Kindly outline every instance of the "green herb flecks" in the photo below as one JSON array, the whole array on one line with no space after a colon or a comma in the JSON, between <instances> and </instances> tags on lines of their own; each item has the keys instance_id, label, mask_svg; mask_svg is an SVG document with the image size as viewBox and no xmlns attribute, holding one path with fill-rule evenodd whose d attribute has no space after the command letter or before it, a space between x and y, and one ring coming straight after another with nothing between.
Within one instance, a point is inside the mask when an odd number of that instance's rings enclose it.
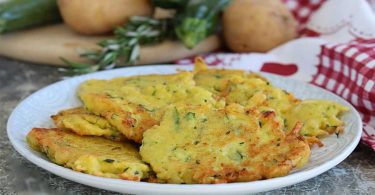
<instances>
[{"instance_id":1,"label":"green herb flecks","mask_svg":"<svg viewBox=\"0 0 375 195\"><path fill-rule=\"evenodd\" d=\"M235 150L237 151L232 154L234 155L231 155L231 159L237 161L242 161L244 158L245 157L243 153L242 155L242 152L241 152L237 150Z\"/></svg>"},{"instance_id":2,"label":"green herb flecks","mask_svg":"<svg viewBox=\"0 0 375 195\"><path fill-rule=\"evenodd\" d=\"M184 161L187 162L191 160L192 159L190 155L189 155L187 156L186 156Z\"/></svg>"},{"instance_id":3,"label":"green herb flecks","mask_svg":"<svg viewBox=\"0 0 375 195\"><path fill-rule=\"evenodd\" d=\"M176 107L175 106L173 112L173 116L175 127L176 131L177 130L179 129L180 121L180 115Z\"/></svg>"},{"instance_id":4,"label":"green herb flecks","mask_svg":"<svg viewBox=\"0 0 375 195\"><path fill-rule=\"evenodd\" d=\"M195 113L191 112L188 112L185 116L185 117L188 121L196 119L195 118Z\"/></svg>"},{"instance_id":5,"label":"green herb flecks","mask_svg":"<svg viewBox=\"0 0 375 195\"><path fill-rule=\"evenodd\" d=\"M105 159L104 161L108 163L112 163L116 160L110 159Z\"/></svg>"}]
</instances>

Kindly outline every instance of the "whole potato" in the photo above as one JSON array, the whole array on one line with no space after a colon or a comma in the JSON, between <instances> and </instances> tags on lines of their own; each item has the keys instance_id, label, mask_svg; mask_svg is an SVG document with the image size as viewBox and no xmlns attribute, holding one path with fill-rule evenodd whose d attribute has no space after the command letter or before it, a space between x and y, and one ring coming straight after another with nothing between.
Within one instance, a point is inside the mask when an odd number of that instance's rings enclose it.
<instances>
[{"instance_id":1,"label":"whole potato","mask_svg":"<svg viewBox=\"0 0 375 195\"><path fill-rule=\"evenodd\" d=\"M224 12L223 17L223 23L224 37L227 44L230 49L236 52L265 52L279 45L296 37L297 35L297 23L292 15L285 5L279 0L234 0Z\"/></svg>"},{"instance_id":2,"label":"whole potato","mask_svg":"<svg viewBox=\"0 0 375 195\"><path fill-rule=\"evenodd\" d=\"M115 27L126 23L130 16L149 16L153 13L153 8L149 0L58 0L59 8L65 23L75 31L82 34L104 34L112 31Z\"/></svg>"}]
</instances>

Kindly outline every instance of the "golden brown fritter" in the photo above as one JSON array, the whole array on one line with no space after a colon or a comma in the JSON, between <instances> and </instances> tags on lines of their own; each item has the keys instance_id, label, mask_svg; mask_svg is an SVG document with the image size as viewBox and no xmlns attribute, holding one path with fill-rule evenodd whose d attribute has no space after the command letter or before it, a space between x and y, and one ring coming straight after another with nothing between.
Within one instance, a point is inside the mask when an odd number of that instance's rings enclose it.
<instances>
[{"instance_id":1,"label":"golden brown fritter","mask_svg":"<svg viewBox=\"0 0 375 195\"><path fill-rule=\"evenodd\" d=\"M304 136L311 146L315 144L322 146L322 144L319 139L334 132L341 132L343 129L343 122L337 117L344 112L349 110L345 107L332 101L318 100L305 100L303 101L296 98L291 94L286 91L276 87L264 79L243 77L238 77L229 81L228 82L227 86L219 96L225 98L226 104L237 103L249 108L256 108L261 111L266 110L270 110L275 111L278 122L283 125L285 131L290 132L298 121L304 124L300 134ZM214 80L212 83L215 84ZM221 82L219 78L219 83Z\"/></svg>"},{"instance_id":2,"label":"golden brown fritter","mask_svg":"<svg viewBox=\"0 0 375 195\"><path fill-rule=\"evenodd\" d=\"M266 82L268 80L257 74L236 69L214 69L216 68L209 69L202 61L198 59L195 66L194 71L194 80L197 86L199 86L209 91L214 94L222 97L226 96L228 92L228 88L231 83L235 81L254 78L260 79Z\"/></svg>"},{"instance_id":3,"label":"golden brown fritter","mask_svg":"<svg viewBox=\"0 0 375 195\"><path fill-rule=\"evenodd\" d=\"M275 118L281 125L285 129L284 121L286 113L294 106L300 102L299 100L289 93L272 85L268 80L255 73L249 73L242 70L226 69L209 69L203 64L195 66L195 74L194 78L197 85L206 89L212 92L220 98L224 98L227 105L229 104L236 103L246 107L247 109L256 108L261 111L274 111L276 114Z\"/></svg>"},{"instance_id":4,"label":"golden brown fritter","mask_svg":"<svg viewBox=\"0 0 375 195\"><path fill-rule=\"evenodd\" d=\"M87 108L94 113L103 117L113 126L129 139L134 141L140 143L142 139L143 132L158 123L158 115L155 116L152 112L159 114L156 110L147 110L141 105L137 105L127 101L110 97L103 94L96 94L92 93L90 94L81 94L81 98Z\"/></svg>"},{"instance_id":5,"label":"golden brown fritter","mask_svg":"<svg viewBox=\"0 0 375 195\"><path fill-rule=\"evenodd\" d=\"M206 89L221 97L225 98L226 104L237 103L249 108L255 107L260 110L271 110L275 111L278 122L282 124L287 132L291 131L297 122L302 122L304 125L299 134L304 135L310 144L314 144L323 145L318 139L334 132L339 132L343 130L343 122L337 117L349 109L332 101L318 100L313 100L301 101L288 92L273 85L270 82L254 73L249 73L239 70L217 69L207 69L207 66L198 60L195 70L195 74L194 78L197 85Z\"/></svg>"},{"instance_id":6,"label":"golden brown fritter","mask_svg":"<svg viewBox=\"0 0 375 195\"><path fill-rule=\"evenodd\" d=\"M349 110L348 108L332 101L326 100L306 100L291 109L286 116L286 121L287 131L289 132L297 122L302 122L304 125L300 132L302 135L310 137L316 137L320 138L328 135L334 133L340 133L343 129L344 122L338 118L341 114Z\"/></svg>"},{"instance_id":7,"label":"golden brown fritter","mask_svg":"<svg viewBox=\"0 0 375 195\"><path fill-rule=\"evenodd\" d=\"M173 105L168 108L160 124L145 132L140 151L143 160L151 165L159 180L169 183L217 183L250 181L287 175L293 167L302 167L308 160L310 153L309 144L297 133L300 126L289 134L285 134L280 123L275 120L275 112L271 111L260 112L256 109L245 110L243 106L236 104L232 104L222 109L218 109L208 106Z\"/></svg>"},{"instance_id":8,"label":"golden brown fritter","mask_svg":"<svg viewBox=\"0 0 375 195\"><path fill-rule=\"evenodd\" d=\"M215 94L216 95L222 96L231 80L233 80L239 77L240 78L246 77L246 72L241 70L209 69L205 69L207 70L202 70L197 72L194 76L194 80L196 81L196 85L202 87L207 90Z\"/></svg>"},{"instance_id":9,"label":"golden brown fritter","mask_svg":"<svg viewBox=\"0 0 375 195\"><path fill-rule=\"evenodd\" d=\"M211 93L201 88L194 85L193 76L191 72L182 72L172 75L148 75L129 77L118 78L111 80L92 80L84 82L80 87L78 93L84 104L85 108L97 115L103 116L107 121L121 132L128 138L136 142L141 143L143 132L160 122L161 116L163 115L165 107L176 102L185 102L189 104L204 104L209 103L216 104L217 100L213 98Z\"/></svg>"},{"instance_id":10,"label":"golden brown fritter","mask_svg":"<svg viewBox=\"0 0 375 195\"><path fill-rule=\"evenodd\" d=\"M274 111L276 115L276 120L281 124L283 129L286 128L284 123L287 113L294 107L300 103L300 100L296 98L291 94L281 89L274 86L269 82L261 79L255 78L248 78L246 79L239 79L232 81L228 86L226 90L227 92L224 96L227 104L236 103L240 104L248 108L256 108L261 111Z\"/></svg>"},{"instance_id":11,"label":"golden brown fritter","mask_svg":"<svg viewBox=\"0 0 375 195\"><path fill-rule=\"evenodd\" d=\"M195 72L194 79L197 85L204 88L221 97L225 98L226 104L237 103L242 105L248 108L255 107L266 110L272 109L281 117L294 106L300 102L299 100L289 93L272 85L268 80L255 73L250 73L242 70L228 69L207 69L207 67L198 60L197 64L194 71Z\"/></svg>"},{"instance_id":12,"label":"golden brown fritter","mask_svg":"<svg viewBox=\"0 0 375 195\"><path fill-rule=\"evenodd\" d=\"M105 118L92 114L87 111L83 108L74 108L66 110L61 111L56 115L51 116L51 117L55 124L59 128L65 128L70 130L74 132L79 135L103 136L109 139L116 141L121 141L125 140L125 136L122 134L111 125L109 123Z\"/></svg>"},{"instance_id":13,"label":"golden brown fritter","mask_svg":"<svg viewBox=\"0 0 375 195\"><path fill-rule=\"evenodd\" d=\"M79 136L69 131L62 129L53 129L33 128L27 136L27 141L30 147L47 155L49 159L57 164L70 168L76 171L82 172L97 176L130 180L139 181L148 177L150 171L149 166L142 162L136 147L131 144L112 141L101 137L87 136Z\"/></svg>"},{"instance_id":14,"label":"golden brown fritter","mask_svg":"<svg viewBox=\"0 0 375 195\"><path fill-rule=\"evenodd\" d=\"M343 130L343 122L337 117L349 109L334 102L323 100L299 100L289 93L272 85L268 80L256 74L238 70L208 69L202 60L198 60L194 72L183 72L167 75L146 75L115 78L111 80L89 80L80 85L78 95L84 104L84 108L75 108L62 111L52 117L58 129L33 129L26 138L31 147L44 153L55 163L86 173L99 176L132 180L166 183L201 183L205 184L249 181L285 176L295 167L299 168L308 162L310 154L310 145L316 144L322 145L320 138L331 133L338 133ZM128 143L119 143L126 138L142 144L139 153L136 146ZM112 140L108 140L97 136L102 136Z\"/></svg>"}]
</instances>

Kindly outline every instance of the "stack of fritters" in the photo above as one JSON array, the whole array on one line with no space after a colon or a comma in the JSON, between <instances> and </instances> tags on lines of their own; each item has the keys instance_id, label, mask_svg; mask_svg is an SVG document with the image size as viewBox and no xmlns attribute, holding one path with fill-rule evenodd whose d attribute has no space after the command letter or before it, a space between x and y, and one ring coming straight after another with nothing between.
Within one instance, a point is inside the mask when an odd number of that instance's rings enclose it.
<instances>
[{"instance_id":1,"label":"stack of fritters","mask_svg":"<svg viewBox=\"0 0 375 195\"><path fill-rule=\"evenodd\" d=\"M81 84L78 94L85 107L71 109L60 112L52 117L58 129L32 129L27 138L28 142L33 148L45 153L55 163L83 172L99 176L139 181L146 181L168 183L217 183L250 181L287 175L295 167L302 167L309 159L311 146L316 143L322 145L319 139L333 133L340 133L343 129L343 122L337 117L348 108L333 102L325 100L299 100L289 93L274 86L264 78L256 74L238 70L209 69L199 60L194 71L165 75L146 75L117 78L110 80L90 80Z\"/></svg>"}]
</instances>

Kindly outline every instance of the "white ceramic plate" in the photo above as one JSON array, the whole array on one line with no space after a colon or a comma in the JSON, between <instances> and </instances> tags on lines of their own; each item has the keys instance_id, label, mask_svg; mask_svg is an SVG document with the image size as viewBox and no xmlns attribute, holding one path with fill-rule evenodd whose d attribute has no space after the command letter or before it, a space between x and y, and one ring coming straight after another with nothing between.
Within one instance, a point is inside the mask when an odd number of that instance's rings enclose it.
<instances>
[{"instance_id":1,"label":"white ceramic plate","mask_svg":"<svg viewBox=\"0 0 375 195\"><path fill-rule=\"evenodd\" d=\"M109 79L114 77L144 74L157 73L163 74L170 73L174 73L177 69L191 69L191 66L175 66L162 65L158 66L148 66L125 68L100 72L72 78L53 84L34 93L19 104L12 113L8 121L7 128L8 136L15 149L24 157L38 166L55 174L70 180L98 188L125 193L140 194L214 194L218 195L223 194L245 194L271 190L298 183L316 176L326 171L335 166L346 158L354 149L360 140L362 124L358 113L351 105L341 98L327 91L312 85L268 74L263 74L268 78L277 86L293 93L299 98L304 99L314 98L333 100L349 107L351 110L342 117L346 124L344 133L338 138L334 135L323 139L324 147L320 148L314 147L309 161L306 166L299 170L294 170L290 175L278 178L251 182L226 184L204 185L190 185L160 184L141 182L135 182L117 179L103 178L77 172L71 170L55 164L51 162L43 155L32 150L27 144L25 138L28 132L34 127L52 127L50 116L60 110L77 106L81 104L76 95L76 88L83 81L89 79Z\"/></svg>"}]
</instances>

